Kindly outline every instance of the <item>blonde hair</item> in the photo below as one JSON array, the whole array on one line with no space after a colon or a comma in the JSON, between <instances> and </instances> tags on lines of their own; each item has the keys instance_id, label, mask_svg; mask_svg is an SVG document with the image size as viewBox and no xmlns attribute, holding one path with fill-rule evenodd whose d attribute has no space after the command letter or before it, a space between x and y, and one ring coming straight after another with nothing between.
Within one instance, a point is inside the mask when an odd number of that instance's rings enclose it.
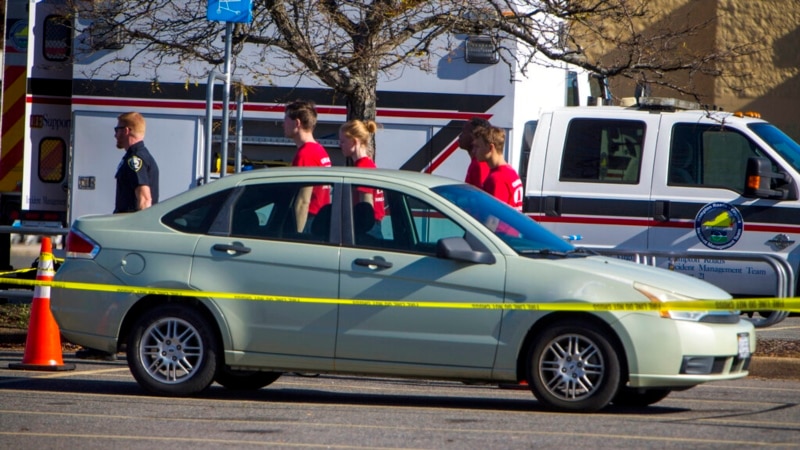
<instances>
[{"instance_id":1,"label":"blonde hair","mask_svg":"<svg viewBox=\"0 0 800 450\"><path fill-rule=\"evenodd\" d=\"M372 141L371 137L378 130L379 126L375 121L370 120L364 121L355 119L345 122L340 128L340 133L341 133L350 138L358 140L369 148L371 147Z\"/></svg>"},{"instance_id":2,"label":"blonde hair","mask_svg":"<svg viewBox=\"0 0 800 450\"><path fill-rule=\"evenodd\" d=\"M120 125L129 128L132 135L140 138L144 138L146 129L146 123L144 118L139 112L128 112L119 115L117 119Z\"/></svg>"}]
</instances>

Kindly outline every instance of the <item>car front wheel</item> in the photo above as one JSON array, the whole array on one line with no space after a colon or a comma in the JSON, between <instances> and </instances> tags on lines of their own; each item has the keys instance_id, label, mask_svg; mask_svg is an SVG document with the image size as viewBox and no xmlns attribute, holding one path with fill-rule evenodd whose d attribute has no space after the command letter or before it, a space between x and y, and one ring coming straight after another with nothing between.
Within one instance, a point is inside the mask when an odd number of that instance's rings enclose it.
<instances>
[{"instance_id":1,"label":"car front wheel","mask_svg":"<svg viewBox=\"0 0 800 450\"><path fill-rule=\"evenodd\" d=\"M616 352L605 331L590 322L573 320L560 322L547 328L538 335L529 353L528 381L532 391L537 400L552 409L574 412L594 412L608 405L615 396L620 382L620 363Z\"/></svg>"},{"instance_id":2,"label":"car front wheel","mask_svg":"<svg viewBox=\"0 0 800 450\"><path fill-rule=\"evenodd\" d=\"M217 370L219 354L219 346L215 337L211 332L212 326L198 311L184 305L164 305L149 311L136 322L128 339L127 352L128 365L135 379L146 390L157 395L180 396L196 394L207 388L213 381Z\"/></svg>"}]
</instances>

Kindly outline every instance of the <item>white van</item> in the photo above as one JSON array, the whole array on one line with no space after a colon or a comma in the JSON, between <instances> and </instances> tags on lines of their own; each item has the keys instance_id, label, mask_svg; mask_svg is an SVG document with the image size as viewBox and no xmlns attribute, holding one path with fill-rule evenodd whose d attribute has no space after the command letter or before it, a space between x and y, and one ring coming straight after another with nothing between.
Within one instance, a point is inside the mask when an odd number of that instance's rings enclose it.
<instances>
[{"instance_id":1,"label":"white van","mask_svg":"<svg viewBox=\"0 0 800 450\"><path fill-rule=\"evenodd\" d=\"M574 243L606 254L674 270L714 283L739 298L790 297L795 294L800 253L796 240L800 230L800 204L797 185L800 180L800 145L757 114L710 111L674 99L642 98L636 107L607 106L565 108L543 114L538 122L530 124L522 151L520 172L526 187L525 212L553 232L579 242ZM788 313L762 311L753 319L757 326L767 326L782 320ZM759 301L753 300L753 311L759 311Z\"/></svg>"}]
</instances>

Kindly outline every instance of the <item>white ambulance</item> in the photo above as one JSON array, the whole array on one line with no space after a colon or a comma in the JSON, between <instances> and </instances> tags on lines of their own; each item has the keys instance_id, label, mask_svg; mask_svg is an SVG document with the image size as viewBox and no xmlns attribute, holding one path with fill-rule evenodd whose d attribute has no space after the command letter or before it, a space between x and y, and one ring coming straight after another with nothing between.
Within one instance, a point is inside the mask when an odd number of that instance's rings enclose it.
<instances>
[{"instance_id":1,"label":"white ambulance","mask_svg":"<svg viewBox=\"0 0 800 450\"><path fill-rule=\"evenodd\" d=\"M0 193L16 195L27 223L61 222L64 226L83 214L112 212L115 169L123 153L114 148L113 128L118 114L136 109L147 118L146 144L159 163L162 175L160 194L163 199L195 186L214 156L220 154L220 121L222 117L221 81L208 75L223 71L200 62L154 67L147 62L156 58L135 43L119 41L109 30L107 18L86 7L75 14L68 0L7 0L6 47L2 126L3 142L0 169ZM478 115L509 131L509 148L519 148L523 136L514 132L545 109L588 102L590 80L594 80L594 96L604 96L603 80L567 67L531 65L525 73L498 60L496 41L487 36L461 34L444 37L434 48L455 48L451 51L426 55L391 74L383 74L378 84L376 121L383 126L376 136L376 161L379 167L421 171L462 179L470 158L456 144L464 121ZM280 59L264 61L259 50L253 47L236 56L231 75L247 87L247 95L237 114L242 118L238 146L227 151L232 163L236 154L242 158L241 167L254 168L289 164L295 153L294 143L282 135L283 105L298 98L316 101L320 115L315 135L328 149L335 165L346 164L338 147L338 128L346 119L346 99L311 76L301 75L271 79L241 76L237 66L255 60L260 67L284 64ZM141 52L139 63L127 67L118 61ZM217 86L209 100L209 84ZM208 126L214 129L212 137L207 134ZM212 104L210 121L206 108ZM420 70L417 66L429 66L429 71Z\"/></svg>"}]
</instances>

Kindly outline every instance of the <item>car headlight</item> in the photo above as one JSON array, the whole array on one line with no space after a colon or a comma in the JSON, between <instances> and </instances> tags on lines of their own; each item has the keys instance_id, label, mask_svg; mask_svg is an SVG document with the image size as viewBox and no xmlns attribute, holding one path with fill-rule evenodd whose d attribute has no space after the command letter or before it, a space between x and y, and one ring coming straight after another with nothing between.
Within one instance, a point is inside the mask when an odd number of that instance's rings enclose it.
<instances>
[{"instance_id":1,"label":"car headlight","mask_svg":"<svg viewBox=\"0 0 800 450\"><path fill-rule=\"evenodd\" d=\"M635 282L633 287L643 294L653 303L659 303L677 301L691 301L696 299L670 291L655 287ZM661 317L677 320L700 321L713 312L709 311L668 311L658 311ZM730 315L730 312L722 312L725 316Z\"/></svg>"}]
</instances>

